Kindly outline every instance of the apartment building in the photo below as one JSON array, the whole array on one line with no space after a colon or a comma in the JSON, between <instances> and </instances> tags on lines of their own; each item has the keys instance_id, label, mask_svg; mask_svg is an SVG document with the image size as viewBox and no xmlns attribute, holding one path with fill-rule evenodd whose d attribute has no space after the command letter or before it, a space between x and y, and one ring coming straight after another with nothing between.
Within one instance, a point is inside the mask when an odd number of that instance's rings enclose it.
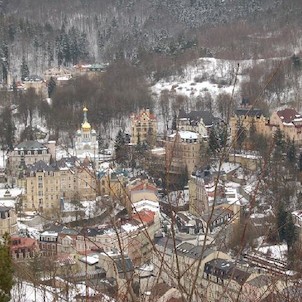
<instances>
[{"instance_id":1,"label":"apartment building","mask_svg":"<svg viewBox=\"0 0 302 302\"><path fill-rule=\"evenodd\" d=\"M8 157L8 165L10 172L12 176L18 176L20 165L24 165L26 166L31 165L39 161L43 161L46 163L50 163L51 156L52 156L48 147L36 141L24 141L16 146L13 150L9 152Z\"/></svg>"},{"instance_id":2,"label":"apartment building","mask_svg":"<svg viewBox=\"0 0 302 302\"><path fill-rule=\"evenodd\" d=\"M171 174L182 174L186 168L189 175L197 168L200 163L201 158L200 157L201 149L201 145L198 133L189 131L178 131L168 136L165 142L166 158L166 163L167 171Z\"/></svg>"},{"instance_id":3,"label":"apartment building","mask_svg":"<svg viewBox=\"0 0 302 302\"><path fill-rule=\"evenodd\" d=\"M100 195L107 195L111 197L115 200L119 202L123 203L126 194L126 190L125 190L127 178L125 174L121 171L116 171L109 169L106 170L98 171L98 175Z\"/></svg>"},{"instance_id":4,"label":"apartment building","mask_svg":"<svg viewBox=\"0 0 302 302\"><path fill-rule=\"evenodd\" d=\"M60 172L57 168L42 161L39 161L34 164L29 166L26 172L25 179L25 190L26 198L23 204L23 210L27 211L31 211L46 212L58 210L60 209L61 187L61 182Z\"/></svg>"},{"instance_id":5,"label":"apartment building","mask_svg":"<svg viewBox=\"0 0 302 302\"><path fill-rule=\"evenodd\" d=\"M150 112L150 109L143 109L137 114L132 114L131 117L131 143L137 145L135 144L146 142L149 144L153 145L155 143L157 134L157 120L155 115Z\"/></svg>"},{"instance_id":6,"label":"apartment building","mask_svg":"<svg viewBox=\"0 0 302 302\"><path fill-rule=\"evenodd\" d=\"M39 248L43 256L55 256L57 255L58 237L58 232L54 231L45 231L40 234L39 243Z\"/></svg>"}]
</instances>

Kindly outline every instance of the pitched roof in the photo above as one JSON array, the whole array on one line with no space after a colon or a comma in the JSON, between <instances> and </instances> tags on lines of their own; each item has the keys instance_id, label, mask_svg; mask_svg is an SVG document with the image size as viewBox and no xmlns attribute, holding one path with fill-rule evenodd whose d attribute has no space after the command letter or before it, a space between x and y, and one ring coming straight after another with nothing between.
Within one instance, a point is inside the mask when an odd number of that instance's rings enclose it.
<instances>
[{"instance_id":1,"label":"pitched roof","mask_svg":"<svg viewBox=\"0 0 302 302\"><path fill-rule=\"evenodd\" d=\"M189 119L191 124L195 124L199 122L200 122L201 118L206 126L210 126L213 124L214 118L214 117L210 111L192 111L188 113L186 113L184 109L179 110L179 114L178 118L185 118Z\"/></svg>"},{"instance_id":2,"label":"pitched roof","mask_svg":"<svg viewBox=\"0 0 302 302\"><path fill-rule=\"evenodd\" d=\"M261 109L253 108L238 108L237 110L236 108L235 115L240 116L244 116L257 117L263 115L264 115Z\"/></svg>"},{"instance_id":3,"label":"pitched roof","mask_svg":"<svg viewBox=\"0 0 302 302\"><path fill-rule=\"evenodd\" d=\"M14 149L21 149L25 151L36 150L38 149L43 150L47 149L44 145L38 142L39 141L27 140L29 141L25 141L18 144Z\"/></svg>"},{"instance_id":4,"label":"pitched roof","mask_svg":"<svg viewBox=\"0 0 302 302\"><path fill-rule=\"evenodd\" d=\"M33 164L28 166L28 171L31 172L39 172L44 171L42 172L49 171L53 171L57 170L53 166L49 165L43 161L41 160L40 160Z\"/></svg>"},{"instance_id":5,"label":"pitched roof","mask_svg":"<svg viewBox=\"0 0 302 302\"><path fill-rule=\"evenodd\" d=\"M123 257L113 258L117 268L118 272L121 273L129 272L134 271L134 267L132 262L130 258L128 256L124 256L124 260Z\"/></svg>"},{"instance_id":6,"label":"pitched roof","mask_svg":"<svg viewBox=\"0 0 302 302\"><path fill-rule=\"evenodd\" d=\"M132 218L138 221L143 223L150 224L153 222L154 222L154 218L155 214L153 211L147 210L143 210L133 215Z\"/></svg>"},{"instance_id":7,"label":"pitched roof","mask_svg":"<svg viewBox=\"0 0 302 302\"><path fill-rule=\"evenodd\" d=\"M295 109L289 108L285 108L287 109L277 111L277 114L282 121L283 122L289 123L293 121L296 118L301 116Z\"/></svg>"},{"instance_id":8,"label":"pitched roof","mask_svg":"<svg viewBox=\"0 0 302 302\"><path fill-rule=\"evenodd\" d=\"M155 187L154 185L147 182L141 182L135 185L132 188L128 189L132 192L134 191L149 190L154 192L158 192L157 191L156 185Z\"/></svg>"},{"instance_id":9,"label":"pitched roof","mask_svg":"<svg viewBox=\"0 0 302 302\"><path fill-rule=\"evenodd\" d=\"M227 260L219 258L210 261L206 263L205 268L205 272L219 277L225 279L230 279L236 281L238 284L242 285L247 281L251 274L246 271L240 269L236 267L234 262ZM222 274L220 273L223 272Z\"/></svg>"}]
</instances>

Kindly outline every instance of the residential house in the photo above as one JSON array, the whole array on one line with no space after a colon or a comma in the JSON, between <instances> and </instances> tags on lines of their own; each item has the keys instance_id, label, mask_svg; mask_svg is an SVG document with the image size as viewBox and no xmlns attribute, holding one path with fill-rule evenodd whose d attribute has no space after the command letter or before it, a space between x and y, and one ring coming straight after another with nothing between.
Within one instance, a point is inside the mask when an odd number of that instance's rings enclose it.
<instances>
[{"instance_id":1,"label":"residential house","mask_svg":"<svg viewBox=\"0 0 302 302\"><path fill-rule=\"evenodd\" d=\"M77 157L71 157L69 158L63 158L59 160L56 164L60 173L61 185L61 195L64 200L94 200L98 194L97 181L96 179L97 177L93 168L89 160L86 160L81 164Z\"/></svg>"},{"instance_id":2,"label":"residential house","mask_svg":"<svg viewBox=\"0 0 302 302\"><path fill-rule=\"evenodd\" d=\"M11 244L10 248L11 254L13 259L17 260L21 260L30 258L34 257L35 254L39 252L39 247L38 243L36 239L26 237L12 236L11 239Z\"/></svg>"},{"instance_id":3,"label":"residential house","mask_svg":"<svg viewBox=\"0 0 302 302\"><path fill-rule=\"evenodd\" d=\"M30 75L21 81L25 90L27 90L31 88L35 90L37 94L43 94L45 97L47 94L47 90L46 85L44 80L41 76L37 75Z\"/></svg>"},{"instance_id":4,"label":"residential house","mask_svg":"<svg viewBox=\"0 0 302 302\"><path fill-rule=\"evenodd\" d=\"M117 288L118 292L117 295L120 299L125 301L130 300L130 290L132 290L131 283L133 281L134 273L134 266L131 260L128 255L124 251L123 253L117 252L110 252L106 253L100 253L99 257L99 261L98 266L105 270L107 279L115 279L117 284Z\"/></svg>"},{"instance_id":5,"label":"residential house","mask_svg":"<svg viewBox=\"0 0 302 302\"><path fill-rule=\"evenodd\" d=\"M195 216L199 216L203 213L208 211L209 210L208 199L207 193L205 185L205 181L204 177L196 176L196 174L190 178L189 183L189 212Z\"/></svg>"},{"instance_id":6,"label":"residential house","mask_svg":"<svg viewBox=\"0 0 302 302\"><path fill-rule=\"evenodd\" d=\"M302 143L302 115L299 113L294 109L290 108L285 108L287 109L280 110L272 113L272 114L269 121L269 127L272 133L274 133L278 127L283 132L285 136L285 137L289 139L294 141L296 144L301 145Z\"/></svg>"},{"instance_id":7,"label":"residential house","mask_svg":"<svg viewBox=\"0 0 302 302\"><path fill-rule=\"evenodd\" d=\"M41 252L42 255L45 256L52 257L57 255L58 237L58 232L54 231L45 231L41 233L39 239L39 248Z\"/></svg>"},{"instance_id":8,"label":"residential house","mask_svg":"<svg viewBox=\"0 0 302 302\"><path fill-rule=\"evenodd\" d=\"M107 195L111 197L115 200L123 204L125 200L126 196L126 184L127 178L124 172L122 171L114 171L110 169L106 169L108 170L102 170L98 172L98 180L100 188L99 187L100 193L100 195L103 196Z\"/></svg>"},{"instance_id":9,"label":"residential house","mask_svg":"<svg viewBox=\"0 0 302 302\"><path fill-rule=\"evenodd\" d=\"M157 119L155 115L151 113L149 109L143 109L137 114L132 114L131 117L131 143L136 145L136 144L145 142L151 145L155 144L157 133Z\"/></svg>"},{"instance_id":10,"label":"residential house","mask_svg":"<svg viewBox=\"0 0 302 302\"><path fill-rule=\"evenodd\" d=\"M44 72L44 77L46 81L49 81L51 77L52 78L55 79L57 84L59 85L71 79L72 78L72 74L70 70L61 66L60 67L56 67L52 68L49 69Z\"/></svg>"}]
</instances>

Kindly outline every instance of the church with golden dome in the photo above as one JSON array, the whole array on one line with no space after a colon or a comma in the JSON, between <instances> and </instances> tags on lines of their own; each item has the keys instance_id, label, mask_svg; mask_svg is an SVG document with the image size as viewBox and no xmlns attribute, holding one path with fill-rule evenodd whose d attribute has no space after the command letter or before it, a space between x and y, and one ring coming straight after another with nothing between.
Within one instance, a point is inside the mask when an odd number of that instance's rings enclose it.
<instances>
[{"instance_id":1,"label":"church with golden dome","mask_svg":"<svg viewBox=\"0 0 302 302\"><path fill-rule=\"evenodd\" d=\"M77 130L76 135L75 142L75 146L76 156L81 157L87 157L91 160L95 162L98 157L98 147L97 134L95 130L93 129L88 121L87 114L88 110L85 106L83 109L83 121L81 125L81 128Z\"/></svg>"}]
</instances>

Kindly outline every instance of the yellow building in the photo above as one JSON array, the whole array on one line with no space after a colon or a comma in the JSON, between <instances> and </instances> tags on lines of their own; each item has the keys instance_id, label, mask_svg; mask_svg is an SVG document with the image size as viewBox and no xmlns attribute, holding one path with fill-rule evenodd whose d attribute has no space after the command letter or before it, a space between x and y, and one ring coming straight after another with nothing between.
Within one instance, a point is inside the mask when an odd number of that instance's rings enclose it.
<instances>
[{"instance_id":1,"label":"yellow building","mask_svg":"<svg viewBox=\"0 0 302 302\"><path fill-rule=\"evenodd\" d=\"M28 211L36 211L40 212L58 210L60 207L61 190L60 179L60 171L42 161L38 161L38 162L28 167L26 173L25 190L26 198L23 204L23 210Z\"/></svg>"},{"instance_id":2,"label":"yellow building","mask_svg":"<svg viewBox=\"0 0 302 302\"><path fill-rule=\"evenodd\" d=\"M149 109L143 109L136 115L137 114L132 114L131 119L131 144L135 144L146 142L152 145L155 143L157 134L157 120L155 115L151 113Z\"/></svg>"},{"instance_id":3,"label":"yellow building","mask_svg":"<svg viewBox=\"0 0 302 302\"><path fill-rule=\"evenodd\" d=\"M9 152L8 157L8 166L12 175L16 177L19 172L19 168L22 163L27 166L35 163L39 161L43 161L49 163L52 155L49 150L48 147L36 141L29 140L22 142L16 146L13 150Z\"/></svg>"},{"instance_id":4,"label":"yellow building","mask_svg":"<svg viewBox=\"0 0 302 302\"><path fill-rule=\"evenodd\" d=\"M201 145L198 134L194 132L186 131L178 131L167 137L169 138L165 141L166 159L166 168L169 174L183 174L186 168L189 175L197 168L200 163Z\"/></svg>"},{"instance_id":5,"label":"yellow building","mask_svg":"<svg viewBox=\"0 0 302 302\"><path fill-rule=\"evenodd\" d=\"M101 195L107 195L111 197L116 201L122 203L124 203L125 198L126 194L126 179L124 175L110 170L106 171L103 171L99 172L99 176L100 192Z\"/></svg>"},{"instance_id":6,"label":"yellow building","mask_svg":"<svg viewBox=\"0 0 302 302\"><path fill-rule=\"evenodd\" d=\"M97 193L96 176L94 171L91 167L87 166L78 166L80 167L76 167L75 171L76 177L76 181L77 191L81 200L95 200Z\"/></svg>"},{"instance_id":7,"label":"yellow building","mask_svg":"<svg viewBox=\"0 0 302 302\"><path fill-rule=\"evenodd\" d=\"M268 126L269 119L265 117L261 110L260 109L252 108L240 108L235 111L235 115L230 118L230 122L231 134L232 140L236 140L239 127L243 127L247 133L248 136L250 129L252 125L258 134L269 135L270 135L270 130Z\"/></svg>"},{"instance_id":8,"label":"yellow building","mask_svg":"<svg viewBox=\"0 0 302 302\"><path fill-rule=\"evenodd\" d=\"M284 133L285 137L291 140L294 140L296 144L301 145L302 143L302 115L299 114L295 109L287 108L286 109L277 111L273 113L272 114L270 118L269 125L269 126L271 133L274 133L278 127Z\"/></svg>"}]
</instances>

